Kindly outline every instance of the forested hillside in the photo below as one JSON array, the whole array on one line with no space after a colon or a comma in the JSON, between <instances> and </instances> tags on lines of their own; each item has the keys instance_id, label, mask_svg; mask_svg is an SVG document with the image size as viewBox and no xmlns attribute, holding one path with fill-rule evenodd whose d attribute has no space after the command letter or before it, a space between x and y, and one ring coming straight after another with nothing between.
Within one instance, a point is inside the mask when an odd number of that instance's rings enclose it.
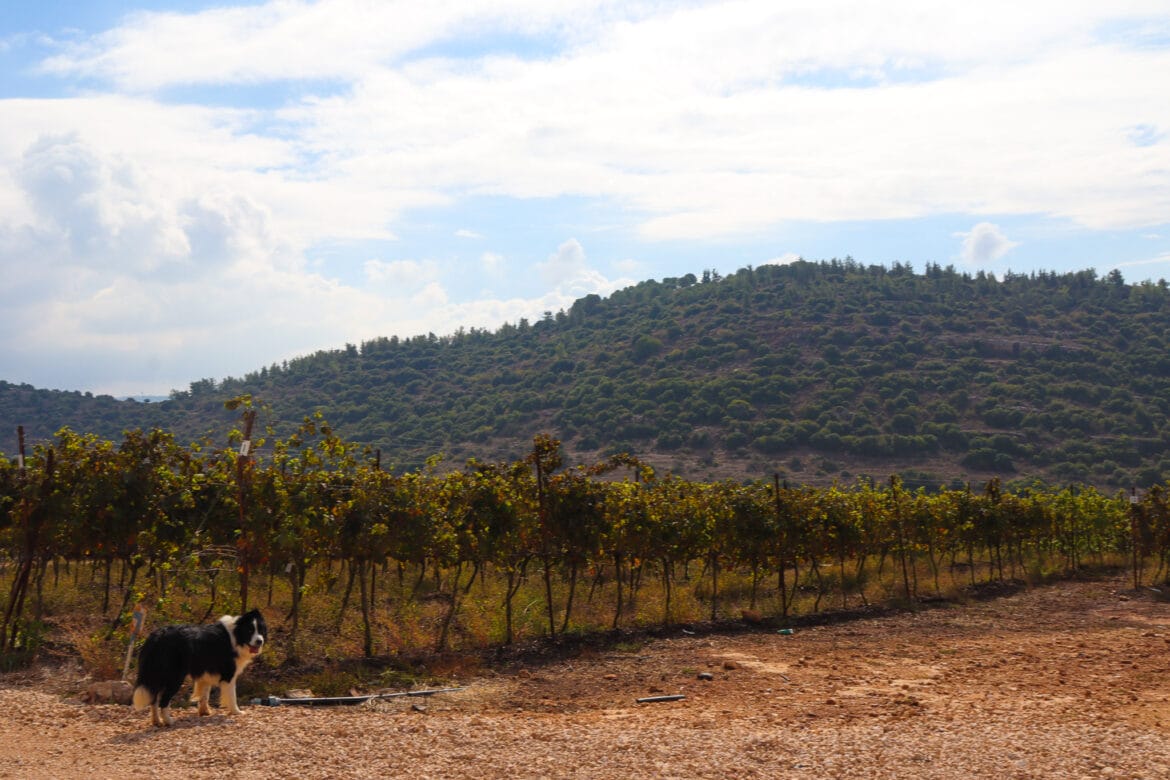
<instances>
[{"instance_id":1,"label":"forested hillside","mask_svg":"<svg viewBox=\"0 0 1170 780\"><path fill-rule=\"evenodd\" d=\"M1070 274L970 275L932 264L919 274L907 266L867 267L849 260L742 269L726 278L712 272L642 283L604 298L591 294L564 311L486 331L380 339L274 364L241 378L196 381L164 402L147 404L0 383L0 417L10 430L23 423L31 439L44 440L63 425L119 440L125 428L161 426L186 441L208 436L222 442L239 417L223 409L224 400L248 392L272 410L257 422L287 430L318 409L343 438L378 448L384 465L412 469L440 452L456 467L467 458L509 459L524 455L537 432L561 439L570 463L627 451L664 470L694 479L780 475L817 485L900 472L909 484L955 484L998 476L1008 481L1085 482L1112 489L1148 485L1170 478L1170 290L1164 282L1128 285L1117 271L1102 279L1090 270Z\"/></svg>"}]
</instances>

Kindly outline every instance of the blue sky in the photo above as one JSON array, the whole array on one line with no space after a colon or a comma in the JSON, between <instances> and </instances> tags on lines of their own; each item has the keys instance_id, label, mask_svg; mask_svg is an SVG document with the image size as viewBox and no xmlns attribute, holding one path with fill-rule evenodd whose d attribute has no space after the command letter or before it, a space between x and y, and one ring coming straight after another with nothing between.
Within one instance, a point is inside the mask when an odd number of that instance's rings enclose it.
<instances>
[{"instance_id":1,"label":"blue sky","mask_svg":"<svg viewBox=\"0 0 1170 780\"><path fill-rule=\"evenodd\" d=\"M290 357L382 336L488 328L566 307L587 292L605 294L636 281L776 262L851 256L863 263L939 263L970 271L1120 269L1127 280L1170 278L1170 5L1157 2L865 2L514 0L436 3L348 0L199 3L201 2L15 2L0 20L0 380L118 395L164 394L198 379L238 375Z\"/></svg>"}]
</instances>

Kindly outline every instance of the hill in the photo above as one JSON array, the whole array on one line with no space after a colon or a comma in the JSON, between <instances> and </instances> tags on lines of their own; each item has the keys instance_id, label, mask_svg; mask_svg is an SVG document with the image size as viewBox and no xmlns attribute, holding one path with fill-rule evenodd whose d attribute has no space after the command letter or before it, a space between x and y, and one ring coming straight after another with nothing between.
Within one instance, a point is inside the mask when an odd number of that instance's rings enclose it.
<instances>
[{"instance_id":1,"label":"hill","mask_svg":"<svg viewBox=\"0 0 1170 780\"><path fill-rule=\"evenodd\" d=\"M413 469L438 452L451 462L517 458L530 448L533 435L544 431L562 440L570 463L627 450L667 471L695 479L765 477L776 471L795 482L818 484L901 473L909 484L957 484L1000 476L1007 481L1085 482L1112 489L1147 485L1170 478L1170 291L1165 282L1128 285L1117 271L1101 278L1093 271L995 276L929 265L921 275L904 265L866 267L848 259L743 269L724 278L713 272L641 283L604 298L589 294L567 310L490 330L462 329L450 335L381 338L272 365L240 378L203 379L155 404L0 383L0 417L41 440L63 425L117 439L125 428L162 426L186 441L208 436L220 442L239 417L223 409L224 399L249 392L272 408L264 422L286 428L317 409L345 438L380 449L383 463Z\"/></svg>"}]
</instances>

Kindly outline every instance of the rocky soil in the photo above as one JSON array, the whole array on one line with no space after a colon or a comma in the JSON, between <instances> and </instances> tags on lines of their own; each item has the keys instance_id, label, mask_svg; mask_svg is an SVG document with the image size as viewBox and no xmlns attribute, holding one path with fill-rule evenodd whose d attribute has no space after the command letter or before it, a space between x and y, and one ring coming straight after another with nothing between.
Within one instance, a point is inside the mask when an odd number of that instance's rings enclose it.
<instances>
[{"instance_id":1,"label":"rocky soil","mask_svg":"<svg viewBox=\"0 0 1170 780\"><path fill-rule=\"evenodd\" d=\"M464 690L423 698L399 698L346 707L249 706L243 717L198 717L193 707L180 708L173 729L152 729L148 716L121 705L87 705L78 698L86 683L59 673L0 677L0 778L121 777L318 778L411 776L421 778L993 778L1170 778L1170 603L1148 588L1135 593L1120 579L1036 587L998 599L806 628L784 636L773 629L730 635L690 635L683 629L633 650L593 650L568 658L498 669L458 682ZM637 698L676 696L679 700L638 703Z\"/></svg>"}]
</instances>

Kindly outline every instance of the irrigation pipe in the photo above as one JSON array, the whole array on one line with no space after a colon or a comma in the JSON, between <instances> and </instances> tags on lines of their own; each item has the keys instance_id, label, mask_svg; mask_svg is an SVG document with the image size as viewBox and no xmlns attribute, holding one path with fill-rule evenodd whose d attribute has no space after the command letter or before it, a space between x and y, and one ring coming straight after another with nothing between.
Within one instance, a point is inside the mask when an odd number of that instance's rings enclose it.
<instances>
[{"instance_id":1,"label":"irrigation pipe","mask_svg":"<svg viewBox=\"0 0 1170 780\"><path fill-rule=\"evenodd\" d=\"M353 705L373 700L406 697L424 697L438 694L465 690L465 687L449 687L451 688L431 689L403 692L374 694L355 696L321 697L281 697L271 696L252 699L251 703L256 705L271 706L283 706L287 705L302 706L330 706Z\"/></svg>"}]
</instances>

